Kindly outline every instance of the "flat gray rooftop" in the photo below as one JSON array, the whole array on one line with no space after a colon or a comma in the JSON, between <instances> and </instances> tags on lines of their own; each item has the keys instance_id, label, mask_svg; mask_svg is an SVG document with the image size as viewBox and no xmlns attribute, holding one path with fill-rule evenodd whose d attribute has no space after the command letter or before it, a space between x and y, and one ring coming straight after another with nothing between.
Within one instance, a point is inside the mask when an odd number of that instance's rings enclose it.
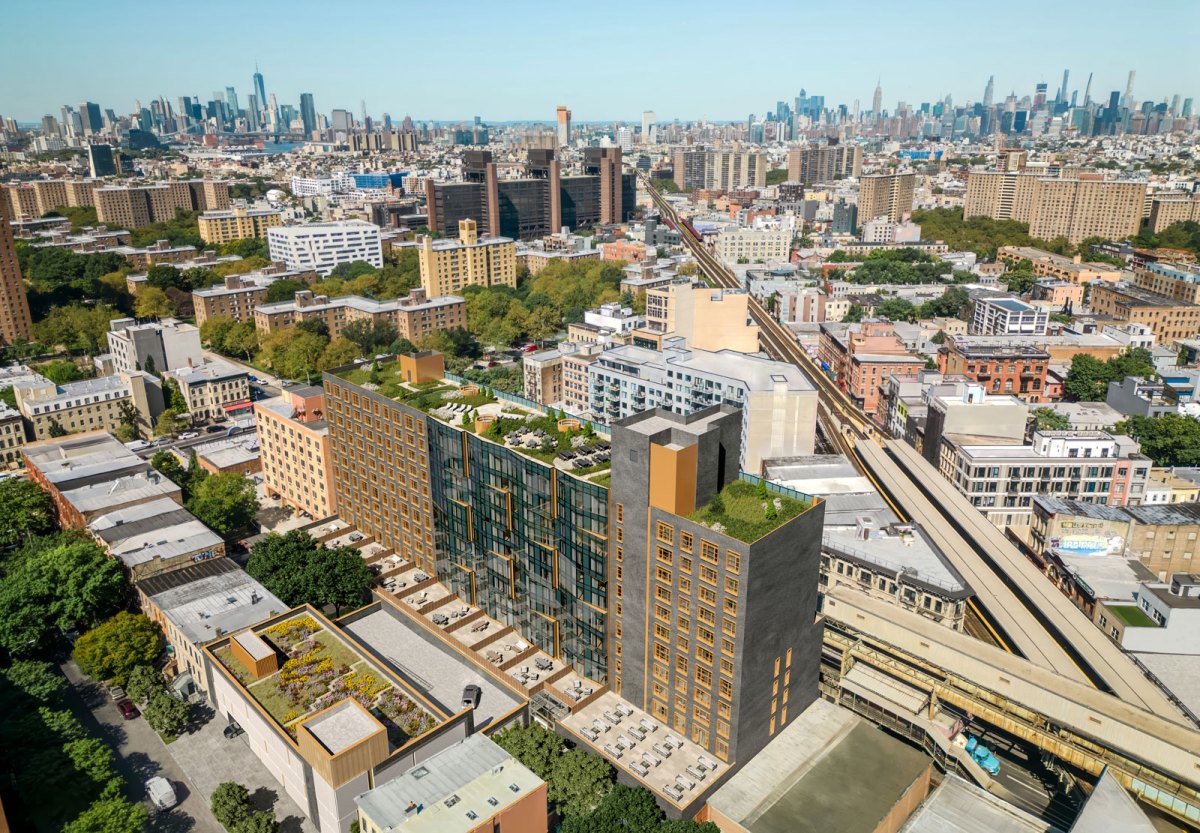
<instances>
[{"instance_id":1,"label":"flat gray rooftop","mask_svg":"<svg viewBox=\"0 0 1200 833\"><path fill-rule=\"evenodd\" d=\"M908 820L900 833L1058 833L1058 829L957 776L950 775L934 790L926 801Z\"/></svg>"},{"instance_id":2,"label":"flat gray rooftop","mask_svg":"<svg viewBox=\"0 0 1200 833\"><path fill-rule=\"evenodd\" d=\"M355 700L348 698L324 712L304 722L303 726L332 754L336 754L384 729L382 725L368 714Z\"/></svg>"},{"instance_id":3,"label":"flat gray rooftop","mask_svg":"<svg viewBox=\"0 0 1200 833\"><path fill-rule=\"evenodd\" d=\"M464 687L470 684L478 685L482 692L474 717L474 724L477 729L516 709L521 703L517 696L493 681L487 674L472 663L439 643L420 626L410 622L398 611L394 617L384 602L380 609L346 625L344 630L375 651L393 671L447 714L456 714L462 710L461 701Z\"/></svg>"}]
</instances>

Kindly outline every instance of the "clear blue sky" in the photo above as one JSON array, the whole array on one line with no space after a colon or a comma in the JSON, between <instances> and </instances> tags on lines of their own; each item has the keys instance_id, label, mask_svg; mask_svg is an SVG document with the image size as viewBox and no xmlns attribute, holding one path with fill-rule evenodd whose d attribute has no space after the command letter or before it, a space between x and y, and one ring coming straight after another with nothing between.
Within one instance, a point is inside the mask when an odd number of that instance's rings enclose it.
<instances>
[{"instance_id":1,"label":"clear blue sky","mask_svg":"<svg viewBox=\"0 0 1200 833\"><path fill-rule=\"evenodd\" d=\"M1124 88L1128 69L1137 69L1136 99L1200 95L1200 49L1190 42L1200 25L1198 0L1014 0L1000 5L944 0L841 3L811 0L760 3L699 0L676 2L422 2L390 0L377 4L300 0L209 0L195 4L175 0L40 0L8 3L0 30L0 114L28 121L88 99L124 115L138 98L202 96L233 84L244 107L256 60L280 103L298 103L300 92L312 92L320 112L367 105L369 113L443 120L482 116L485 120L552 119L557 103L571 106L576 120L639 119L642 109L654 109L660 119L741 119L795 96L800 88L826 96L827 104L860 102L868 110L877 77L882 79L884 107L893 110L898 99L918 103L951 94L956 102L980 99L988 76L994 73L998 101L1011 90L1032 95L1035 82L1045 80L1053 97L1065 67L1071 70L1070 87L1082 91L1089 71L1095 72L1093 99Z\"/></svg>"}]
</instances>

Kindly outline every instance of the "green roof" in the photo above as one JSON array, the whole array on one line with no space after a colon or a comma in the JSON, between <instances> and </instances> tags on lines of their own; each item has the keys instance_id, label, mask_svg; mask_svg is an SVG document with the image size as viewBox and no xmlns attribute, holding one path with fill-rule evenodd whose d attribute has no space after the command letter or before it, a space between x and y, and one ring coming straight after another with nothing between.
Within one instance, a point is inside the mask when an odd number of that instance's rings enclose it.
<instances>
[{"instance_id":1,"label":"green roof","mask_svg":"<svg viewBox=\"0 0 1200 833\"><path fill-rule=\"evenodd\" d=\"M1121 605L1105 604L1106 608L1127 627L1157 627L1157 623L1138 607L1133 605Z\"/></svg>"},{"instance_id":2,"label":"green roof","mask_svg":"<svg viewBox=\"0 0 1200 833\"><path fill-rule=\"evenodd\" d=\"M710 526L719 522L726 534L748 543L756 541L809 509L812 503L781 494L769 488L765 498L761 495L757 487L747 481L737 480L725 486L719 494L719 501L714 498L691 514L688 519ZM775 500L779 502L776 509Z\"/></svg>"}]
</instances>

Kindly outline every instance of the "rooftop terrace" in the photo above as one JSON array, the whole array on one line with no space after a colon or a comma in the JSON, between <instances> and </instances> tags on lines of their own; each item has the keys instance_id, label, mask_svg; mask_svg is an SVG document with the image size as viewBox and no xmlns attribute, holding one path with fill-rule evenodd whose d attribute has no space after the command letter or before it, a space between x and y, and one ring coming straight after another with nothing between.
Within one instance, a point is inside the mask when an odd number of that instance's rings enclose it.
<instances>
[{"instance_id":1,"label":"rooftop terrace","mask_svg":"<svg viewBox=\"0 0 1200 833\"><path fill-rule=\"evenodd\" d=\"M361 366L334 374L342 379L426 413L444 423L472 433L576 476L584 477L606 471L610 468L608 443L575 418L559 419L540 410L500 398L486 387L473 384L460 384L448 379L412 384L402 381L399 364L386 361Z\"/></svg>"},{"instance_id":2,"label":"rooftop terrace","mask_svg":"<svg viewBox=\"0 0 1200 833\"><path fill-rule=\"evenodd\" d=\"M765 495L748 481L739 480L728 484L704 506L698 508L688 518L714 528L719 523L722 532L747 543L753 543L809 509L812 503L768 489Z\"/></svg>"},{"instance_id":3,"label":"rooftop terrace","mask_svg":"<svg viewBox=\"0 0 1200 833\"><path fill-rule=\"evenodd\" d=\"M251 631L284 660L276 671L257 680L234 654L228 642L214 648L212 653L225 669L239 682L246 693L295 740L300 723L348 698L355 700L386 727L390 749L394 749L439 725L445 717L424 706L395 678L385 672L347 640L309 613L300 612Z\"/></svg>"}]
</instances>

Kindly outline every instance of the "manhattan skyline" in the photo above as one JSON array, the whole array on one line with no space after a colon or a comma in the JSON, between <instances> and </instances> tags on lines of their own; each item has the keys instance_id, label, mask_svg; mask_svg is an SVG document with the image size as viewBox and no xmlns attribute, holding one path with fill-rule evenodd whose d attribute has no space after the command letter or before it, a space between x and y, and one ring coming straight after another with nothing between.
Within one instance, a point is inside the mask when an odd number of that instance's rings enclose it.
<instances>
[{"instance_id":1,"label":"manhattan skyline","mask_svg":"<svg viewBox=\"0 0 1200 833\"><path fill-rule=\"evenodd\" d=\"M1137 70L1136 101L1191 97L1200 68L1197 51L1143 50L1135 57L1104 55L1095 45L1128 24L1128 5L1065 3L1059 10L1079 12L1066 39L1060 31L1019 28L1019 21L1045 11L1030 1L1005 7L1017 29L997 27L994 15L937 1L917 20L872 15L867 3L853 31L842 30L829 7L804 2L781 12L733 17L713 3L694 4L683 15L672 9L619 5L613 15L595 15L585 7L558 9L552 17L532 3L509 5L502 16L473 1L461 7L464 17L488 15L488 27L443 27L426 20L414 25L404 8L384 8L370 22L345 18L324 5L267 2L251 8L221 1L207 6L212 17L237 23L234 28L195 29L173 8L136 8L121 0L103 9L73 2L65 26L48 30L33 7L14 8L0 40L0 69L8 81L0 93L0 113L28 122L85 99L124 113L139 99L209 94L233 85L244 98L257 63L280 102L298 102L301 92L311 92L321 113L340 107L358 113L364 100L369 112L449 122L478 115L489 121L550 121L555 104L570 105L577 121L637 120L642 109L654 109L660 120L741 120L804 88L832 103L869 109L876 81L882 79L884 110L952 97L956 103L981 100L989 76L995 76L995 97L1032 95L1037 82L1047 83L1052 98L1066 68L1081 102L1088 74L1093 72L1092 98L1100 101L1112 90L1124 91L1128 70ZM54 40L77 28L77 34L119 51L123 42L133 44L126 59L98 62L84 73L64 59ZM1200 24L1200 10L1154 0L1139 7L1139 17L1161 14L1183 26ZM156 31L162 36L129 39L131 27ZM830 45L815 45L826 32Z\"/></svg>"}]
</instances>

